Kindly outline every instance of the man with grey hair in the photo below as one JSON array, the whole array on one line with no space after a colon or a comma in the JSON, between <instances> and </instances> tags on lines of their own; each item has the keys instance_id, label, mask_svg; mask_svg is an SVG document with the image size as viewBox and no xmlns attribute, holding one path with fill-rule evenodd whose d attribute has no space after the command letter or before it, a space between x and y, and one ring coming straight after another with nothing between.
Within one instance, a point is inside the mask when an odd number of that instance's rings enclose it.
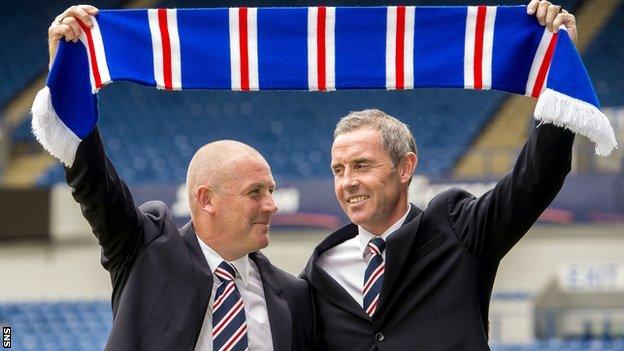
<instances>
[{"instance_id":1,"label":"man with grey hair","mask_svg":"<svg viewBox=\"0 0 624 351\"><path fill-rule=\"evenodd\" d=\"M478 198L460 189L452 189L437 195L424 211L408 203L408 186L418 162L417 150L413 136L405 124L379 110L366 110L351 113L340 120L335 129L331 163L337 200L352 223L334 232L316 247L303 273L312 288L318 316L320 346L330 350L410 350L445 351L488 350L488 308L495 276L500 260L527 231L559 191L570 168L574 134L553 124L534 127L512 170L490 191ZM576 28L573 17L547 1L533 0L528 7L529 14L537 13L537 21L551 29L563 20L573 41L576 37Z\"/></svg>"},{"instance_id":2,"label":"man with grey hair","mask_svg":"<svg viewBox=\"0 0 624 351\"><path fill-rule=\"evenodd\" d=\"M101 246L101 263L110 274L113 287L112 299L113 323L106 350L119 350L308 350L312 348L314 323L312 304L307 282L275 267L259 250L268 246L271 219L277 210L272 194L276 185L268 163L254 148L236 141L225 140L209 143L198 150L188 166L187 183L192 220L179 230L164 202L152 201L136 207L130 192L105 154L97 127L79 144L72 167L65 169L67 181L73 193ZM77 40L81 32L77 19L89 24L89 15L97 14L97 9L87 5L71 6L56 18L49 30L50 58L54 57L60 39Z\"/></svg>"}]
</instances>

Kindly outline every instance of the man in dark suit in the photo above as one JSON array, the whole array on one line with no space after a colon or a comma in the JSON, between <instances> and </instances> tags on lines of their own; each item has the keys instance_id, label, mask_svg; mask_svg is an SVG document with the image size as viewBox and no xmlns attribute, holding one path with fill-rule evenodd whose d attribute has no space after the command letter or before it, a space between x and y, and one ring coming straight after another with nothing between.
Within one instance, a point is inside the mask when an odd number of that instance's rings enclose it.
<instances>
[{"instance_id":1,"label":"man in dark suit","mask_svg":"<svg viewBox=\"0 0 624 351\"><path fill-rule=\"evenodd\" d=\"M406 125L379 110L365 110L351 113L339 121L335 130L331 165L335 179L335 193L341 206L352 222L329 236L316 247L302 275L310 281L318 313L320 341L329 350L488 350L488 309L493 284L500 260L527 231L559 191L570 168L573 133L553 125L542 125L533 129L512 171L491 190L479 198L459 189L448 190L435 197L424 211L408 203L408 187L418 160L414 138ZM536 11L539 22L553 28L564 22L573 40L576 36L575 19L560 8L545 1L529 3L529 15Z\"/></svg>"},{"instance_id":2,"label":"man in dark suit","mask_svg":"<svg viewBox=\"0 0 624 351\"><path fill-rule=\"evenodd\" d=\"M219 141L208 144L197 151L189 166L187 180L192 220L181 229L176 227L169 209L161 202L148 202L137 208L128 189L105 154L99 132L97 128L79 144L73 166L65 169L67 182L102 247L101 264L110 272L113 288L112 302L113 324L106 350L311 350L313 334L313 311L307 282L273 266L259 250L268 245L271 216L277 211L272 195L275 185L269 165L259 153L248 145L233 141ZM81 34L75 18L88 22L88 15L97 13L97 9L82 4L68 9L53 22L49 31L50 57L54 57L59 39L74 40Z\"/></svg>"}]
</instances>

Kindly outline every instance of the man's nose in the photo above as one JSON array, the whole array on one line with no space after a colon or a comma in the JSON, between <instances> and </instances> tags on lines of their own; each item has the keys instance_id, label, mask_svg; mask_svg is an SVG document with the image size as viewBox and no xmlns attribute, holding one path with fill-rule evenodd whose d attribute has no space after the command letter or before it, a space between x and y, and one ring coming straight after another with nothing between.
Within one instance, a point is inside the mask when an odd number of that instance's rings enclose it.
<instances>
[{"instance_id":1,"label":"man's nose","mask_svg":"<svg viewBox=\"0 0 624 351\"><path fill-rule=\"evenodd\" d=\"M263 211L271 214L275 214L278 210L278 208L276 204L272 194L269 194L263 206Z\"/></svg>"},{"instance_id":2,"label":"man's nose","mask_svg":"<svg viewBox=\"0 0 624 351\"><path fill-rule=\"evenodd\" d=\"M345 169L344 171L342 183L342 188L345 190L349 190L354 188L359 184L359 180L356 174L352 171L348 169Z\"/></svg>"}]
</instances>

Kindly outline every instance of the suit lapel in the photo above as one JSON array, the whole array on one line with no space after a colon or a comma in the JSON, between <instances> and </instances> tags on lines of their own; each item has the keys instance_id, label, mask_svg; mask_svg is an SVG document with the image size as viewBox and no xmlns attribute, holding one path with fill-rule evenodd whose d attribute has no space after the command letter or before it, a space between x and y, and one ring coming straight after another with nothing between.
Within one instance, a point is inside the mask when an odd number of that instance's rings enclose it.
<instances>
[{"instance_id":1,"label":"suit lapel","mask_svg":"<svg viewBox=\"0 0 624 351\"><path fill-rule=\"evenodd\" d=\"M271 331L274 350L278 351L283 350L290 350L292 347L292 319L289 306L287 302L282 295L282 287L270 262L261 252L254 252L248 255L254 262L258 268L261 277L270 324Z\"/></svg>"},{"instance_id":2,"label":"suit lapel","mask_svg":"<svg viewBox=\"0 0 624 351\"><path fill-rule=\"evenodd\" d=\"M194 283L196 291L195 310L195 317L194 346L199 336L203 323L210 298L213 282L212 273L199 244L198 239L190 220L180 231L184 241L188 248L193 261L194 273Z\"/></svg>"},{"instance_id":3,"label":"suit lapel","mask_svg":"<svg viewBox=\"0 0 624 351\"><path fill-rule=\"evenodd\" d=\"M380 294L380 304L374 317L377 323L381 323L386 316L386 312L394 302L393 298L396 294L395 287L400 280L403 270L408 268L407 260L413 247L414 242L417 236L423 211L412 204L410 211L403 225L393 234L388 239L386 249L386 263L383 283Z\"/></svg>"},{"instance_id":4,"label":"suit lapel","mask_svg":"<svg viewBox=\"0 0 624 351\"><path fill-rule=\"evenodd\" d=\"M362 308L344 288L324 270L318 264L318 259L324 252L337 245L345 241L354 237L358 232L357 226L353 224L349 224L329 236L316 247L304 271L304 275L315 289L333 303L352 314L370 321L369 317Z\"/></svg>"}]
</instances>

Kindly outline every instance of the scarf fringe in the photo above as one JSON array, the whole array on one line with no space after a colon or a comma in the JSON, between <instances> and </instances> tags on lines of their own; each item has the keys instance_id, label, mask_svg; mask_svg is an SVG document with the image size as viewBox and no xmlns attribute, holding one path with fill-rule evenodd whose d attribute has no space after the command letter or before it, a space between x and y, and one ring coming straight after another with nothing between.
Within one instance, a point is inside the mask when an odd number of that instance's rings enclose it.
<instances>
[{"instance_id":1,"label":"scarf fringe","mask_svg":"<svg viewBox=\"0 0 624 351\"><path fill-rule=\"evenodd\" d=\"M71 167L74 161L78 146L81 141L62 121L57 114L52 104L50 89L46 86L38 92L36 96L31 110L32 116L32 131L39 143L43 146L45 150L58 159L67 167Z\"/></svg>"},{"instance_id":2,"label":"scarf fringe","mask_svg":"<svg viewBox=\"0 0 624 351\"><path fill-rule=\"evenodd\" d=\"M541 94L538 100L534 113L535 118L545 123L549 123L566 128L575 133L585 136L595 143L595 154L601 156L606 156L610 154L613 149L617 147L617 143L614 132L606 115L600 111L597 107L585 102L563 94L551 89L546 89Z\"/></svg>"}]
</instances>

